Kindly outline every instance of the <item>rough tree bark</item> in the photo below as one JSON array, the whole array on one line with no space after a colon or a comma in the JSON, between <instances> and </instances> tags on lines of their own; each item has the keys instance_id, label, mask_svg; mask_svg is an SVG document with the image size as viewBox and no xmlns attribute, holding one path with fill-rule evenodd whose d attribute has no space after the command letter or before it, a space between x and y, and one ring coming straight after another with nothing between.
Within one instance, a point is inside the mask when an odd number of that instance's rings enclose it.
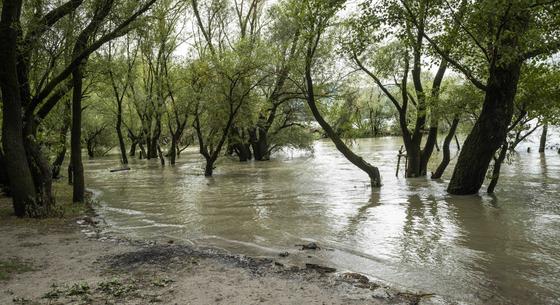
<instances>
[{"instance_id":1,"label":"rough tree bark","mask_svg":"<svg viewBox=\"0 0 560 305\"><path fill-rule=\"evenodd\" d=\"M475 194L479 191L484 181L487 170L494 155L505 140L513 114L513 104L517 89L522 61L516 61L507 65L494 64L491 68L486 88L486 92L482 110L478 119L464 143L447 190L452 194L460 195Z\"/></svg>"},{"instance_id":2,"label":"rough tree bark","mask_svg":"<svg viewBox=\"0 0 560 305\"><path fill-rule=\"evenodd\" d=\"M72 83L73 87L72 102L72 116L71 139L71 161L73 173L73 202L84 202L85 196L85 185L83 167L81 152L81 119L82 109L83 71L89 56L85 56L80 63L75 66L72 71ZM73 50L73 58L79 58L84 52L88 46L88 42L90 38L108 15L113 5L114 0L104 0L96 9L93 17L89 24L84 28L77 38Z\"/></svg>"},{"instance_id":3,"label":"rough tree bark","mask_svg":"<svg viewBox=\"0 0 560 305\"><path fill-rule=\"evenodd\" d=\"M21 217L25 216L27 205L37 202L36 191L25 149L23 135L22 104L17 69L17 43L19 19L22 5L22 0L3 0L0 24L0 60L3 66L0 70L0 87L2 91L3 112L2 137L2 145L5 156L7 173L10 181L10 187L13 200L13 206L16 216Z\"/></svg>"}]
</instances>

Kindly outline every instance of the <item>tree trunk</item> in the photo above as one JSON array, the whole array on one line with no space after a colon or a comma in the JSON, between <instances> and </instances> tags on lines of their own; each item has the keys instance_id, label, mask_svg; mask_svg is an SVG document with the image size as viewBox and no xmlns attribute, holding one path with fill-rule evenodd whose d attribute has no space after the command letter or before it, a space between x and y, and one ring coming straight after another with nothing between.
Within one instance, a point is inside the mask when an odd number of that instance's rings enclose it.
<instances>
[{"instance_id":1,"label":"tree trunk","mask_svg":"<svg viewBox=\"0 0 560 305\"><path fill-rule=\"evenodd\" d=\"M131 144L130 151L129 150L129 155L130 157L134 157L136 154L136 150L138 143L136 140L133 140Z\"/></svg>"},{"instance_id":2,"label":"tree trunk","mask_svg":"<svg viewBox=\"0 0 560 305\"><path fill-rule=\"evenodd\" d=\"M211 158L206 158L205 173L204 172L205 177L210 177L213 175L213 171L214 167L213 165L215 161Z\"/></svg>"},{"instance_id":3,"label":"tree trunk","mask_svg":"<svg viewBox=\"0 0 560 305\"><path fill-rule=\"evenodd\" d=\"M171 165L175 165L176 164L177 148L177 138L175 134L172 134L171 137L171 146L169 150L169 154L170 162Z\"/></svg>"},{"instance_id":4,"label":"tree trunk","mask_svg":"<svg viewBox=\"0 0 560 305\"><path fill-rule=\"evenodd\" d=\"M165 164L165 159L163 153L159 144L157 146L157 150L158 156L160 160L162 166L166 165Z\"/></svg>"},{"instance_id":5,"label":"tree trunk","mask_svg":"<svg viewBox=\"0 0 560 305\"><path fill-rule=\"evenodd\" d=\"M257 161L265 161L270 160L270 156L267 130L258 125L255 129L249 131L250 137L251 146L253 151L254 159Z\"/></svg>"},{"instance_id":6,"label":"tree trunk","mask_svg":"<svg viewBox=\"0 0 560 305\"><path fill-rule=\"evenodd\" d=\"M3 108L2 141L7 173L9 178L15 216L22 217L26 215L26 209L28 205L37 201L35 187L24 145L23 132L22 107L18 77L16 65L17 65L17 42L19 19L22 4L22 0L4 1L0 23L0 60L3 66L0 70L0 87L2 91L2 98Z\"/></svg>"},{"instance_id":7,"label":"tree trunk","mask_svg":"<svg viewBox=\"0 0 560 305\"><path fill-rule=\"evenodd\" d=\"M82 67L78 66L72 73L73 81L72 112L71 146L71 158L73 182L73 202L77 202L81 203L84 202L85 194L85 185L81 151L81 115L82 109L81 105L82 97Z\"/></svg>"},{"instance_id":8,"label":"tree trunk","mask_svg":"<svg viewBox=\"0 0 560 305\"><path fill-rule=\"evenodd\" d=\"M447 135L444 140L443 147L443 158L436 170L432 175L430 179L439 179L441 178L451 159L450 156L450 145L452 140L455 135L456 130L460 121L458 117L455 117L452 122L449 130Z\"/></svg>"},{"instance_id":9,"label":"tree trunk","mask_svg":"<svg viewBox=\"0 0 560 305\"><path fill-rule=\"evenodd\" d=\"M9 184L8 173L7 175L7 170L3 153L0 149L0 189L4 189L4 191L7 191L7 188Z\"/></svg>"},{"instance_id":10,"label":"tree trunk","mask_svg":"<svg viewBox=\"0 0 560 305\"><path fill-rule=\"evenodd\" d=\"M60 179L60 173L61 169L67 150L67 144L66 146L67 139L67 135L70 128L71 122L71 105L68 103L66 103L67 107L65 110L65 115L64 122L63 126L60 131L59 140L61 147L57 153L52 165L52 179Z\"/></svg>"},{"instance_id":11,"label":"tree trunk","mask_svg":"<svg viewBox=\"0 0 560 305\"><path fill-rule=\"evenodd\" d=\"M122 126L122 100L118 100L117 102L118 106L117 113L116 130L119 143L119 147L121 154L121 161L123 165L127 165L128 164L128 160L126 150L126 148L121 126Z\"/></svg>"},{"instance_id":12,"label":"tree trunk","mask_svg":"<svg viewBox=\"0 0 560 305\"><path fill-rule=\"evenodd\" d=\"M490 163L495 153L505 140L513 114L513 104L517 89L521 66L521 62L517 62L508 66L502 66L494 65L490 72L483 107L479 117L464 144L460 154L451 180L447 189L449 193L458 195L475 194L480 190Z\"/></svg>"},{"instance_id":13,"label":"tree trunk","mask_svg":"<svg viewBox=\"0 0 560 305\"><path fill-rule=\"evenodd\" d=\"M460 151L461 149L461 145L457 136L456 134L455 136L454 136L457 148L457 151Z\"/></svg>"},{"instance_id":14,"label":"tree trunk","mask_svg":"<svg viewBox=\"0 0 560 305\"><path fill-rule=\"evenodd\" d=\"M546 144L548 129L548 124L544 124L542 128L542 133L541 133L539 149L539 153L544 153L546 148Z\"/></svg>"},{"instance_id":15,"label":"tree trunk","mask_svg":"<svg viewBox=\"0 0 560 305\"><path fill-rule=\"evenodd\" d=\"M337 148L346 158L350 162L368 174L370 181L372 187L381 187L381 179L379 171L377 167L373 166L354 153L342 140L329 124L325 120L320 113L316 105L313 85L313 81L311 73L311 61L312 55L308 54L308 58L305 70L305 75L307 88L306 95L306 99L313 115L325 132L332 140Z\"/></svg>"},{"instance_id":16,"label":"tree trunk","mask_svg":"<svg viewBox=\"0 0 560 305\"><path fill-rule=\"evenodd\" d=\"M95 147L94 142L93 144L94 139L89 139L86 141L86 145L87 153L89 158L92 159L95 157Z\"/></svg>"},{"instance_id":17,"label":"tree trunk","mask_svg":"<svg viewBox=\"0 0 560 305\"><path fill-rule=\"evenodd\" d=\"M491 181L487 189L487 193L489 194L493 194L499 179L501 168L501 166L507 155L508 147L508 145L507 140L502 146L500 153L498 157L494 159L494 164L492 176Z\"/></svg>"}]
</instances>

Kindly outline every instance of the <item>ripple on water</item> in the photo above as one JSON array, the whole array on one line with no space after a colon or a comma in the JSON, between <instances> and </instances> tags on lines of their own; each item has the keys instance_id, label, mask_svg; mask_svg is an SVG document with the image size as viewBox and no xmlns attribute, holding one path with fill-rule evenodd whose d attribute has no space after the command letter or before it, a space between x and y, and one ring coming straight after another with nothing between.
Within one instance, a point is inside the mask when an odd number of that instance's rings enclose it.
<instances>
[{"instance_id":1,"label":"ripple on water","mask_svg":"<svg viewBox=\"0 0 560 305\"><path fill-rule=\"evenodd\" d=\"M293 246L308 241L315 241L332 251L319 251L316 258L339 268L365 273L400 287L436 293L471 304L559 304L560 265L560 155L550 153L542 155L519 152L511 164L505 164L496 196L452 196L445 193L449 172L439 182L423 178L405 179L395 177L396 153L402 143L396 138L356 140L353 149L380 168L383 178L383 188L372 192L368 185L368 177L346 161L327 140L316 142L314 153L288 152L269 162L239 163L226 158L220 161L214 177L209 179L202 176L202 160L194 149L183 153L176 166L161 168L158 162L132 160L130 172L109 173L108 169L118 166L118 156L88 161L86 165L89 186L100 191L95 195L103 202L100 212L117 232L139 238L167 238L184 239L252 255L273 255L278 252L291 251L295 261L308 259Z\"/></svg>"}]
</instances>

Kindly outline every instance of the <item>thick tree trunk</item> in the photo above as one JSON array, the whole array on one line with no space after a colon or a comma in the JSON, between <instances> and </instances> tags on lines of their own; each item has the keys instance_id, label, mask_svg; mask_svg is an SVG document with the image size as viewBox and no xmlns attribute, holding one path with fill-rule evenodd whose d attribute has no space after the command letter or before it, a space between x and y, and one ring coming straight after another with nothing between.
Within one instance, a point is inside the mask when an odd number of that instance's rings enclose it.
<instances>
[{"instance_id":1,"label":"thick tree trunk","mask_svg":"<svg viewBox=\"0 0 560 305\"><path fill-rule=\"evenodd\" d=\"M489 76L483 108L478 119L464 144L448 188L449 193L458 195L475 194L480 190L490 163L495 153L505 140L513 114L513 104L517 89L521 66L521 61L506 67L493 67Z\"/></svg>"},{"instance_id":2,"label":"thick tree trunk","mask_svg":"<svg viewBox=\"0 0 560 305\"><path fill-rule=\"evenodd\" d=\"M24 144L23 133L22 104L17 69L17 42L19 18L22 4L21 0L3 1L0 25L0 62L3 66L0 70L0 87L2 91L3 114L2 135L2 141L6 162L6 168L9 179L14 211L16 216L21 217L26 216L26 209L28 205L37 202L36 191Z\"/></svg>"},{"instance_id":3,"label":"thick tree trunk","mask_svg":"<svg viewBox=\"0 0 560 305\"><path fill-rule=\"evenodd\" d=\"M546 148L546 144L548 129L548 124L544 124L542 128L542 133L541 133L539 149L539 153L544 153Z\"/></svg>"},{"instance_id":4,"label":"thick tree trunk","mask_svg":"<svg viewBox=\"0 0 560 305\"><path fill-rule=\"evenodd\" d=\"M46 156L41 150L41 147L33 136L26 137L24 142L36 190L39 201L37 205L35 205L34 209L27 209L28 216L33 217L42 217L50 214L52 206L56 203L52 193L52 170Z\"/></svg>"},{"instance_id":5,"label":"thick tree trunk","mask_svg":"<svg viewBox=\"0 0 560 305\"><path fill-rule=\"evenodd\" d=\"M4 191L8 191L9 181L7 170L3 153L0 149L0 189L4 189Z\"/></svg>"},{"instance_id":6,"label":"thick tree trunk","mask_svg":"<svg viewBox=\"0 0 560 305\"><path fill-rule=\"evenodd\" d=\"M250 137L250 141L253 152L254 158L257 161L265 161L270 160L270 156L268 140L268 133L266 129L259 126L254 129L249 131Z\"/></svg>"},{"instance_id":7,"label":"thick tree trunk","mask_svg":"<svg viewBox=\"0 0 560 305\"><path fill-rule=\"evenodd\" d=\"M456 130L460 121L459 118L455 117L452 122L449 130L447 135L444 140L443 147L443 158L436 170L432 175L430 179L439 179L441 178L451 159L450 156L450 145L455 135Z\"/></svg>"},{"instance_id":8,"label":"thick tree trunk","mask_svg":"<svg viewBox=\"0 0 560 305\"><path fill-rule=\"evenodd\" d=\"M84 202L85 196L85 185L81 151L81 117L82 109L81 105L82 97L82 67L78 66L72 73L73 81L72 112L71 144L71 159L73 182L73 202Z\"/></svg>"},{"instance_id":9,"label":"thick tree trunk","mask_svg":"<svg viewBox=\"0 0 560 305\"><path fill-rule=\"evenodd\" d=\"M206 158L205 171L204 175L206 176L204 177L210 177L213 175L214 163L216 161L211 159L213 158Z\"/></svg>"},{"instance_id":10,"label":"thick tree trunk","mask_svg":"<svg viewBox=\"0 0 560 305\"><path fill-rule=\"evenodd\" d=\"M406 177L409 178L419 177L421 174L421 159L422 155L420 147L420 143L416 141L411 141L410 144L404 146L407 148L407 156L408 160L406 172Z\"/></svg>"}]
</instances>

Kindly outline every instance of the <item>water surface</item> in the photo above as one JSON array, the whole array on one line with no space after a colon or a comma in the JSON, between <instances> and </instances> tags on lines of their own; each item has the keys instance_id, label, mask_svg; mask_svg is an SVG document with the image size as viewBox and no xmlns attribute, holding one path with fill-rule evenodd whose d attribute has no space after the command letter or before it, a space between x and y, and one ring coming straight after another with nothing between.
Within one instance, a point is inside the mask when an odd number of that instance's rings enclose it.
<instances>
[{"instance_id":1,"label":"water surface","mask_svg":"<svg viewBox=\"0 0 560 305\"><path fill-rule=\"evenodd\" d=\"M183 154L175 167L161 167L158 162L133 161L130 172L109 173L109 169L118 167L117 157L86 161L87 184L98 192L102 206L100 211L115 232L135 238L164 239L182 239L198 244L218 246L233 252L252 255L274 255L281 251L291 251L290 260L304 262L308 256L298 253L295 245L315 240L326 249L312 259L344 269L361 272L396 286L417 291L435 293L469 304L560 304L560 155L553 151L544 154L528 153L522 146L512 162L503 168L502 177L495 196L451 196L445 193L447 174L442 182L422 179L395 178L396 153L402 142L397 138L381 138L355 141L354 149L379 167L383 177L383 188L372 193L368 185L368 178L344 159L329 141L317 141L314 153L290 152L278 154L276 159L269 162L251 162L242 164L226 158L219 163L213 178L202 177L202 160L194 149Z\"/></svg>"}]
</instances>

